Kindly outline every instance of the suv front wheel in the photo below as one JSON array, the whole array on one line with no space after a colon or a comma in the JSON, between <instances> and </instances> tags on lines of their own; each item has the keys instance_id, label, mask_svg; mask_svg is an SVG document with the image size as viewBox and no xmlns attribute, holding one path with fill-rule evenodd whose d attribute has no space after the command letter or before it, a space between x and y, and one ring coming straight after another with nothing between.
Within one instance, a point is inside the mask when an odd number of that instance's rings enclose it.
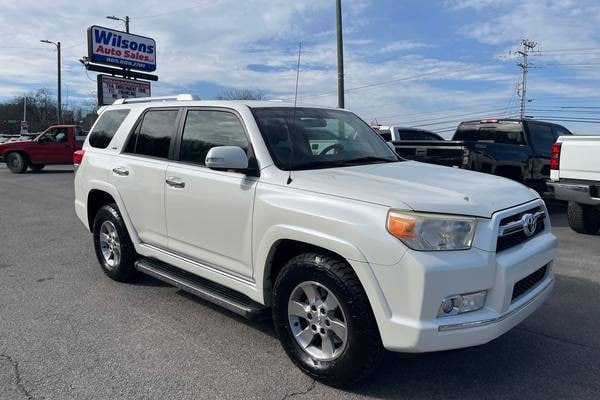
<instances>
[{"instance_id":1,"label":"suv front wheel","mask_svg":"<svg viewBox=\"0 0 600 400\"><path fill-rule=\"evenodd\" d=\"M112 279L123 282L128 281L134 276L136 271L134 266L137 256L124 222L116 205L117 204L108 204L99 209L95 217L93 235L95 251L99 262L104 272Z\"/></svg>"},{"instance_id":2,"label":"suv front wheel","mask_svg":"<svg viewBox=\"0 0 600 400\"><path fill-rule=\"evenodd\" d=\"M295 364L310 376L332 386L347 386L363 379L375 370L383 355L383 349L377 326L367 297L356 275L349 265L343 261L325 254L313 253L306 253L293 258L285 265L275 281L273 293L273 317L276 331L285 350Z\"/></svg>"}]
</instances>

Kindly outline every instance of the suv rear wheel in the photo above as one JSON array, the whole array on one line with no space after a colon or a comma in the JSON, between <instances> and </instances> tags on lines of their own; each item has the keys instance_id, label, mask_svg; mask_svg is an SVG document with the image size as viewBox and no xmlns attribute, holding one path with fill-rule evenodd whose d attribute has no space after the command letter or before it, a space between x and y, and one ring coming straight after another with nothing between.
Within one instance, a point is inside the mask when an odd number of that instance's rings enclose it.
<instances>
[{"instance_id":1,"label":"suv rear wheel","mask_svg":"<svg viewBox=\"0 0 600 400\"><path fill-rule=\"evenodd\" d=\"M273 317L276 331L283 346L288 355L299 368L312 377L332 386L345 386L358 382L375 370L383 355L383 349L374 317L366 295L358 279L349 265L342 261L325 254L313 253L305 253L290 260L278 275L273 289Z\"/></svg>"},{"instance_id":2,"label":"suv rear wheel","mask_svg":"<svg viewBox=\"0 0 600 400\"><path fill-rule=\"evenodd\" d=\"M95 251L99 262L104 272L112 279L123 282L128 281L135 275L136 271L134 265L137 258L133 244L130 238L125 225L116 204L108 204L99 209L96 215L94 222L93 236Z\"/></svg>"},{"instance_id":3,"label":"suv rear wheel","mask_svg":"<svg viewBox=\"0 0 600 400\"><path fill-rule=\"evenodd\" d=\"M6 163L8 168L11 172L19 174L24 172L27 168L27 162L24 156L19 153L14 152L10 153L6 156Z\"/></svg>"}]
</instances>

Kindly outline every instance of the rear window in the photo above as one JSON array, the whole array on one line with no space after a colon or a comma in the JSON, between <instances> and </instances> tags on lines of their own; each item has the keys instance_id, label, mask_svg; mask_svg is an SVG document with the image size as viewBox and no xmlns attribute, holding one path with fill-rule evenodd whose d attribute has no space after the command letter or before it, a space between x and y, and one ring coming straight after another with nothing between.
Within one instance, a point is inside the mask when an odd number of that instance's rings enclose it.
<instances>
[{"instance_id":1,"label":"rear window","mask_svg":"<svg viewBox=\"0 0 600 400\"><path fill-rule=\"evenodd\" d=\"M400 138L401 140L405 140L409 141L413 140L415 141L432 140L443 140L443 138L435 134L426 131L410 130L399 130Z\"/></svg>"},{"instance_id":2,"label":"rear window","mask_svg":"<svg viewBox=\"0 0 600 400\"><path fill-rule=\"evenodd\" d=\"M89 144L93 147L102 149L107 148L110 142L123 121L127 116L131 110L125 109L121 109L119 110L114 110L104 111L90 133Z\"/></svg>"},{"instance_id":3,"label":"rear window","mask_svg":"<svg viewBox=\"0 0 600 400\"><path fill-rule=\"evenodd\" d=\"M526 143L521 122L498 122L500 123L461 124L458 128L454 136L453 140L473 141L477 141L494 143L518 145L525 145Z\"/></svg>"}]
</instances>

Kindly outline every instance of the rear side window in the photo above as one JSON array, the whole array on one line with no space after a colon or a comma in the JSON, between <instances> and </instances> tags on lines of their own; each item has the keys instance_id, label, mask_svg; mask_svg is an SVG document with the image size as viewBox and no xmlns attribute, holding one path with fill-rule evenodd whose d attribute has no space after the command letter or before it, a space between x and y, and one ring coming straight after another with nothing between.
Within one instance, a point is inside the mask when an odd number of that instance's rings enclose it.
<instances>
[{"instance_id":1,"label":"rear side window","mask_svg":"<svg viewBox=\"0 0 600 400\"><path fill-rule=\"evenodd\" d=\"M379 134L385 141L390 142L392 141L392 138L391 131L386 129L376 129L375 132L379 133Z\"/></svg>"},{"instance_id":2,"label":"rear side window","mask_svg":"<svg viewBox=\"0 0 600 400\"><path fill-rule=\"evenodd\" d=\"M572 133L565 128L560 126L554 126L554 132L557 139L560 136L572 135Z\"/></svg>"},{"instance_id":3,"label":"rear side window","mask_svg":"<svg viewBox=\"0 0 600 400\"><path fill-rule=\"evenodd\" d=\"M553 145L556 139L552 131L551 126L534 123L528 123L528 127L531 140L536 150L543 153L550 153Z\"/></svg>"},{"instance_id":4,"label":"rear side window","mask_svg":"<svg viewBox=\"0 0 600 400\"><path fill-rule=\"evenodd\" d=\"M190 110L188 112L182 137L180 155L180 160L201 165L205 165L205 159L208 152L211 148L218 146L236 146L240 147L247 152L249 145L244 129L239 119L233 114L229 112L204 110Z\"/></svg>"},{"instance_id":5,"label":"rear side window","mask_svg":"<svg viewBox=\"0 0 600 400\"><path fill-rule=\"evenodd\" d=\"M130 138L125 151L134 154L160 158L168 158L169 150L172 137L177 128L178 115L179 109L173 109L171 110L152 110L145 113L141 122L134 133Z\"/></svg>"},{"instance_id":6,"label":"rear side window","mask_svg":"<svg viewBox=\"0 0 600 400\"><path fill-rule=\"evenodd\" d=\"M128 109L123 109L119 110L114 110L104 111L90 133L89 144L93 147L102 149L107 148L110 142L123 121L130 112Z\"/></svg>"}]
</instances>

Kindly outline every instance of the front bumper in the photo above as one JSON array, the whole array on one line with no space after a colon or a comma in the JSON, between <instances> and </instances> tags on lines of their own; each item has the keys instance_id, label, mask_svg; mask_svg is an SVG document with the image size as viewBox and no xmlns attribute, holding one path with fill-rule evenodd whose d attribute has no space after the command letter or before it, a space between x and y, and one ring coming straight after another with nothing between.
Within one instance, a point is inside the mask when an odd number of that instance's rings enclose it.
<instances>
[{"instance_id":1,"label":"front bumper","mask_svg":"<svg viewBox=\"0 0 600 400\"><path fill-rule=\"evenodd\" d=\"M574 183L557 182L549 181L547 184L551 191L553 192L556 199L567 201L571 201L582 204L591 205L600 205L600 194L598 193L600 186L600 182Z\"/></svg>"},{"instance_id":2,"label":"front bumper","mask_svg":"<svg viewBox=\"0 0 600 400\"><path fill-rule=\"evenodd\" d=\"M424 252L408 251L395 266L382 266L372 265L373 272L382 291L387 313L377 313L378 306L374 308L384 347L391 351L410 352L429 352L481 345L498 337L518 324L537 309L548 298L554 285L553 264L557 243L556 237L550 232L549 220L545 230L522 244L498 253L489 249L482 249L485 239L475 244L480 246L467 251L443 252ZM439 306L444 297L487 290L485 306L480 310L452 316L438 317ZM524 293L513 300L513 289L516 283L543 267L547 267L545 275ZM484 231L497 232L494 217L488 224L480 223Z\"/></svg>"}]
</instances>

